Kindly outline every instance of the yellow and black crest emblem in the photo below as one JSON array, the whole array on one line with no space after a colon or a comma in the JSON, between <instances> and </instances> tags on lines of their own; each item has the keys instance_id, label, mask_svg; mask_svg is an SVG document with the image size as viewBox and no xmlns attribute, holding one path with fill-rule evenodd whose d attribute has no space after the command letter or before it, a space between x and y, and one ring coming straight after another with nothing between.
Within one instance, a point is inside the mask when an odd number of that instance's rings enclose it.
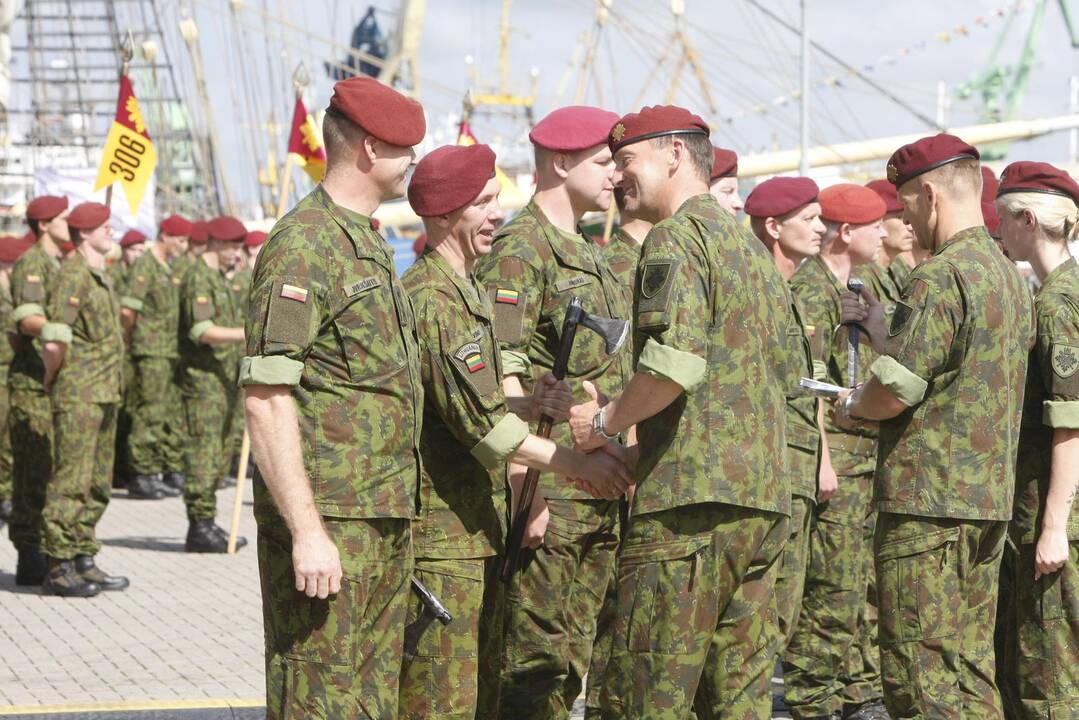
<instances>
[{"instance_id":1,"label":"yellow and black crest emblem","mask_svg":"<svg viewBox=\"0 0 1079 720\"><path fill-rule=\"evenodd\" d=\"M1079 368L1079 348L1068 345L1057 344L1053 346L1051 360L1053 371L1060 378L1065 379L1074 375Z\"/></svg>"},{"instance_id":2,"label":"yellow and black crest emblem","mask_svg":"<svg viewBox=\"0 0 1079 720\"><path fill-rule=\"evenodd\" d=\"M612 139L616 142L620 142L623 138L625 134L625 128L623 123L619 122L613 127L611 134Z\"/></svg>"}]
</instances>

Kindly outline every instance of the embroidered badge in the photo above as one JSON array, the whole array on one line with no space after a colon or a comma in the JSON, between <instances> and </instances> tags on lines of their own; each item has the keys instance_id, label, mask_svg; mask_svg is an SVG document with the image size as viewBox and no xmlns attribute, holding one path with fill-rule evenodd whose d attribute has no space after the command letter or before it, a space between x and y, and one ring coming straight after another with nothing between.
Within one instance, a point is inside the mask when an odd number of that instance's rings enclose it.
<instances>
[{"instance_id":1,"label":"embroidered badge","mask_svg":"<svg viewBox=\"0 0 1079 720\"><path fill-rule=\"evenodd\" d=\"M209 299L205 296L196 296L195 300L196 304L205 305L209 303Z\"/></svg>"},{"instance_id":2,"label":"embroidered badge","mask_svg":"<svg viewBox=\"0 0 1079 720\"><path fill-rule=\"evenodd\" d=\"M1079 348L1067 345L1054 345L1053 347L1051 360L1054 373L1059 377L1063 379L1069 378L1079 370Z\"/></svg>"},{"instance_id":3,"label":"embroidered badge","mask_svg":"<svg viewBox=\"0 0 1079 720\"><path fill-rule=\"evenodd\" d=\"M466 361L470 355L481 355L481 349L478 343L471 342L463 345L453 354L455 358L461 361Z\"/></svg>"},{"instance_id":4,"label":"embroidered badge","mask_svg":"<svg viewBox=\"0 0 1079 720\"><path fill-rule=\"evenodd\" d=\"M814 337L816 333L816 329L814 325L805 325L805 332L807 337Z\"/></svg>"},{"instance_id":5,"label":"embroidered badge","mask_svg":"<svg viewBox=\"0 0 1079 720\"><path fill-rule=\"evenodd\" d=\"M654 297L662 290L666 283L672 266L672 262L667 261L663 262L648 262L645 266L641 282L641 292L644 298L650 299Z\"/></svg>"},{"instance_id":6,"label":"embroidered badge","mask_svg":"<svg viewBox=\"0 0 1079 720\"><path fill-rule=\"evenodd\" d=\"M80 299L76 296L70 296L68 300L68 304L73 307L78 308L80 305Z\"/></svg>"},{"instance_id":7,"label":"embroidered badge","mask_svg":"<svg viewBox=\"0 0 1079 720\"><path fill-rule=\"evenodd\" d=\"M902 302L896 303L889 330L889 336L895 336L901 331L913 313L913 308Z\"/></svg>"},{"instance_id":8,"label":"embroidered badge","mask_svg":"<svg viewBox=\"0 0 1079 720\"><path fill-rule=\"evenodd\" d=\"M482 359L481 355L477 354L474 354L467 357L465 361L468 370L470 374L483 370L486 366Z\"/></svg>"},{"instance_id":9,"label":"embroidered badge","mask_svg":"<svg viewBox=\"0 0 1079 720\"><path fill-rule=\"evenodd\" d=\"M379 286L383 283L379 277L371 276L345 286L345 292L348 297L353 297L358 294Z\"/></svg>"},{"instance_id":10,"label":"embroidered badge","mask_svg":"<svg viewBox=\"0 0 1079 720\"><path fill-rule=\"evenodd\" d=\"M519 301L519 293L515 290L502 288L498 288L496 292L495 301L497 303L517 305Z\"/></svg>"},{"instance_id":11,"label":"embroidered badge","mask_svg":"<svg viewBox=\"0 0 1079 720\"><path fill-rule=\"evenodd\" d=\"M41 283L41 277L37 275L27 275L26 280L27 283L30 284Z\"/></svg>"},{"instance_id":12,"label":"embroidered badge","mask_svg":"<svg viewBox=\"0 0 1079 720\"><path fill-rule=\"evenodd\" d=\"M288 284L283 284L281 289L280 296L281 297L293 300L302 303L306 303L308 294L308 290L300 287Z\"/></svg>"}]
</instances>

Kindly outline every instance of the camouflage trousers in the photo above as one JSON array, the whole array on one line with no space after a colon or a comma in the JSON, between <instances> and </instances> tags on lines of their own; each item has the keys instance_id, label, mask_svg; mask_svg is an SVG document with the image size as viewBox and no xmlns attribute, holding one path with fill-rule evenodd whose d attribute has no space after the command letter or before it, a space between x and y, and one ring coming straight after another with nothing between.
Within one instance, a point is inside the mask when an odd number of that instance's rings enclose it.
<instances>
[{"instance_id":1,"label":"camouflage trousers","mask_svg":"<svg viewBox=\"0 0 1079 720\"><path fill-rule=\"evenodd\" d=\"M236 402L234 403L229 425L229 433L224 444L223 450L226 458L230 463L233 456L238 456L241 450L243 433L245 429L245 412L242 393L240 393ZM237 373L237 384L238 382L238 371Z\"/></svg>"},{"instance_id":2,"label":"camouflage trousers","mask_svg":"<svg viewBox=\"0 0 1079 720\"><path fill-rule=\"evenodd\" d=\"M473 559L417 559L414 574L445 606L454 619L447 626L432 621L420 637L414 657L404 655L400 692L400 718L407 720L465 720L497 718L497 679L501 642L502 584L499 579L502 557ZM424 605L416 594L412 593L408 609L407 624L413 623L424 612Z\"/></svg>"},{"instance_id":3,"label":"camouflage trousers","mask_svg":"<svg viewBox=\"0 0 1079 720\"><path fill-rule=\"evenodd\" d=\"M187 428L179 423L175 408L182 403L176 380L176 360L162 357L137 357L135 361L135 382L131 392L129 405L132 422L132 428L128 441L131 473L146 475L162 472L184 470L183 447Z\"/></svg>"},{"instance_id":4,"label":"camouflage trousers","mask_svg":"<svg viewBox=\"0 0 1079 720\"><path fill-rule=\"evenodd\" d=\"M53 413L51 397L41 392L17 389L10 392L10 409L8 426L12 451L13 510L9 524L9 536L16 549L40 548L42 543L42 510L45 504L47 482L52 474L52 435Z\"/></svg>"},{"instance_id":5,"label":"camouflage trousers","mask_svg":"<svg viewBox=\"0 0 1079 720\"><path fill-rule=\"evenodd\" d=\"M197 388L198 392L185 392L183 401L186 418L186 434L188 443L186 450L186 482L184 488L184 499L189 520L214 518L216 514L216 491L218 483L228 471L228 460L223 450L228 434L232 408L237 399L238 392L235 386L213 381Z\"/></svg>"},{"instance_id":6,"label":"camouflage trousers","mask_svg":"<svg viewBox=\"0 0 1079 720\"><path fill-rule=\"evenodd\" d=\"M360 718L376 720L396 718L403 649L403 634L410 597L410 578L413 567L410 522L405 519L324 519L324 525L338 548L344 575L340 592L322 601L295 590L291 537L281 521L259 521L258 547L265 639L267 720L350 720Z\"/></svg>"},{"instance_id":7,"label":"camouflage trousers","mask_svg":"<svg viewBox=\"0 0 1079 720\"><path fill-rule=\"evenodd\" d=\"M789 528L790 532L781 557L775 587L777 605L778 629L781 638L778 650L780 654L784 652L798 622L801 612L810 552L811 526L813 520L815 501L808 498L794 495L791 501L792 514Z\"/></svg>"},{"instance_id":8,"label":"camouflage trousers","mask_svg":"<svg viewBox=\"0 0 1079 720\"><path fill-rule=\"evenodd\" d=\"M51 558L68 560L78 555L96 555L101 548L94 533L110 499L118 404L84 403L76 405L58 405L54 413L54 462L53 475L48 482L46 502L43 513L44 539L41 550Z\"/></svg>"},{"instance_id":9,"label":"camouflage trousers","mask_svg":"<svg viewBox=\"0 0 1079 720\"><path fill-rule=\"evenodd\" d=\"M874 615L867 608L872 567L871 537L866 525L872 525L871 500L872 474L840 476L838 490L829 501L816 507L809 532L809 557L800 616L783 655L785 700L794 718L808 718L842 712L845 703L856 704L881 697L879 673L870 647L875 632L869 621Z\"/></svg>"},{"instance_id":10,"label":"camouflage trousers","mask_svg":"<svg viewBox=\"0 0 1079 720\"><path fill-rule=\"evenodd\" d=\"M11 499L13 490L12 461L12 455L8 423L9 412L10 408L9 394L6 372L0 373L0 500Z\"/></svg>"},{"instance_id":11,"label":"camouflage trousers","mask_svg":"<svg viewBox=\"0 0 1079 720\"><path fill-rule=\"evenodd\" d=\"M136 372L134 362L130 355L125 353L123 360L122 369L121 400L117 407L117 412L115 436L114 463L116 471L126 477L131 471L131 461L129 449L129 441L132 428L132 410L136 380Z\"/></svg>"},{"instance_id":12,"label":"camouflage trousers","mask_svg":"<svg viewBox=\"0 0 1079 720\"><path fill-rule=\"evenodd\" d=\"M1069 718L1079 717L1079 540L1071 540L1068 560L1059 571L1034 581L1035 544L1006 545L1002 567L997 628L998 650L997 676L1006 717L1027 720Z\"/></svg>"},{"instance_id":13,"label":"camouflage trousers","mask_svg":"<svg viewBox=\"0 0 1079 720\"><path fill-rule=\"evenodd\" d=\"M942 519L882 513L877 520L874 547L880 607L879 637L885 705L893 718L1001 718L1001 699L994 681L993 633L997 607L998 580L1007 522Z\"/></svg>"},{"instance_id":14,"label":"camouflage trousers","mask_svg":"<svg viewBox=\"0 0 1079 720\"><path fill-rule=\"evenodd\" d=\"M614 627L618 610L617 603L617 584L611 579L597 621L597 627L591 659L589 663L586 682L585 720L593 720L600 717L599 700L603 684L603 678L612 648ZM630 505L624 498L620 501L619 516L619 548L626 535L628 528Z\"/></svg>"},{"instance_id":15,"label":"camouflage trousers","mask_svg":"<svg viewBox=\"0 0 1079 720\"><path fill-rule=\"evenodd\" d=\"M550 518L544 545L535 552L525 551L522 565L506 589L499 718L568 718L573 704L582 688L597 631L597 623L606 593L614 573L619 503L613 501L548 499Z\"/></svg>"},{"instance_id":16,"label":"camouflage trousers","mask_svg":"<svg viewBox=\"0 0 1079 720\"><path fill-rule=\"evenodd\" d=\"M634 516L619 555L617 572L618 612L600 698L601 717L659 720L729 718L766 720L771 715L770 679L779 640L774 585L790 519L779 514L728 505L708 503Z\"/></svg>"}]
</instances>

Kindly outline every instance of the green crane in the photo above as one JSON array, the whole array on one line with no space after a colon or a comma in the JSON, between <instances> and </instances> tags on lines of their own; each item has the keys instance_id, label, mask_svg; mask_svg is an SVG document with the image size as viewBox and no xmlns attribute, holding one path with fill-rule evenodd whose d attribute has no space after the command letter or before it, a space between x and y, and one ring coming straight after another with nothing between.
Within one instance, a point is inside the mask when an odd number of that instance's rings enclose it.
<instances>
[{"instance_id":1,"label":"green crane","mask_svg":"<svg viewBox=\"0 0 1079 720\"><path fill-rule=\"evenodd\" d=\"M1044 23L1047 7L1051 0L1037 0L1018 62L1014 67L1002 63L999 58L1020 10L1020 3L1014 6L993 46L985 68L968 82L958 87L956 93L959 98L964 100L980 93L982 104L980 119L985 124L1019 119L1019 113L1028 87L1039 39ZM1057 0L1070 38L1072 49L1079 48L1079 35L1073 22L1068 0ZM989 160L999 160L1004 158L1008 149L1008 143L997 143L983 148L983 158Z\"/></svg>"}]
</instances>

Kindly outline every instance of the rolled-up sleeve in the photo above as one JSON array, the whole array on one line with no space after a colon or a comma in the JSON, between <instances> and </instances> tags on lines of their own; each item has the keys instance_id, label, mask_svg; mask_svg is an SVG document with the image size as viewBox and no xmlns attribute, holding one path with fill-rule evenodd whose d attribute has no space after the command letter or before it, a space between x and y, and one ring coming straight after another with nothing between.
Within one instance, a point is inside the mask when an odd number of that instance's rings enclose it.
<instances>
[{"instance_id":1,"label":"rolled-up sleeve","mask_svg":"<svg viewBox=\"0 0 1079 720\"><path fill-rule=\"evenodd\" d=\"M704 380L707 367L705 359L697 355L660 344L652 338L648 338L638 360L638 371L679 384L686 393L692 393Z\"/></svg>"}]
</instances>

